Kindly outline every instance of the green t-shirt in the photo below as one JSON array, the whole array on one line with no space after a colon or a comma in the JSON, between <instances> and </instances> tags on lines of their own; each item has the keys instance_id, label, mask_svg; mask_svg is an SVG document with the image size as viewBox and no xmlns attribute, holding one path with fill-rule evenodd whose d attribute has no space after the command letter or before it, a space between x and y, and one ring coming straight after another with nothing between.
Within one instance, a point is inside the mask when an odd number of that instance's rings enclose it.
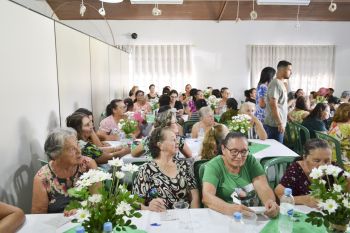
<instances>
[{"instance_id":1,"label":"green t-shirt","mask_svg":"<svg viewBox=\"0 0 350 233\"><path fill-rule=\"evenodd\" d=\"M268 86L267 94L266 115L264 122L264 124L265 124L272 127L277 127L277 123L273 117L271 107L269 103L271 98L272 98L276 99L277 103L278 113L282 122L283 125L286 126L287 120L288 109L287 100L287 91L283 81L278 79L273 79Z\"/></svg>"},{"instance_id":2,"label":"green t-shirt","mask_svg":"<svg viewBox=\"0 0 350 233\"><path fill-rule=\"evenodd\" d=\"M240 195L240 199L244 205L249 206L256 206L259 204L259 200L253 186L252 181L254 178L265 174L263 169L259 162L251 155L248 156L245 163L238 174L233 174L229 172L225 166L222 156L217 156L208 162L205 167L203 178L203 183L208 182L216 187L216 196L229 203L233 203L231 196L232 192L241 193L239 194L245 193L245 198Z\"/></svg>"}]
</instances>

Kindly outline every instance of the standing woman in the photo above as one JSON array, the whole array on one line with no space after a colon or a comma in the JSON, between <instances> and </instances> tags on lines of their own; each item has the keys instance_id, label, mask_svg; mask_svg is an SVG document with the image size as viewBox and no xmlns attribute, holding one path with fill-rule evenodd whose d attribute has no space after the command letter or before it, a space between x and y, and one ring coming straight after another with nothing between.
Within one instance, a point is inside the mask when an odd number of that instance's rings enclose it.
<instances>
[{"instance_id":1,"label":"standing woman","mask_svg":"<svg viewBox=\"0 0 350 233\"><path fill-rule=\"evenodd\" d=\"M148 114L148 113L152 112L152 110L151 106L146 100L145 95L144 97L144 92L142 90L138 90L136 93L136 98L134 102L134 112L144 112L144 114Z\"/></svg>"},{"instance_id":2,"label":"standing woman","mask_svg":"<svg viewBox=\"0 0 350 233\"><path fill-rule=\"evenodd\" d=\"M256 111L255 116L263 123L264 123L265 115L266 99L267 87L275 75L276 74L276 70L274 68L270 67L265 67L261 72L260 78L257 89L256 94Z\"/></svg>"},{"instance_id":3,"label":"standing woman","mask_svg":"<svg viewBox=\"0 0 350 233\"><path fill-rule=\"evenodd\" d=\"M159 98L158 94L155 92L155 85L153 84L152 83L149 87L149 91L150 91L147 95L147 97L148 101L155 100Z\"/></svg>"},{"instance_id":4,"label":"standing woman","mask_svg":"<svg viewBox=\"0 0 350 233\"><path fill-rule=\"evenodd\" d=\"M163 128L159 127L152 132L150 137L149 146L152 156L154 160L146 163L139 168L138 175L134 181L133 188L133 193L145 198L145 203L140 205L142 210L149 210L158 212L162 212L168 209L172 209L174 203L182 200L188 203L191 208L199 208L199 194L193 172L189 163L185 160L178 160L174 158L178 150L178 142L175 133L168 127ZM156 193L156 196L149 194Z\"/></svg>"},{"instance_id":5,"label":"standing woman","mask_svg":"<svg viewBox=\"0 0 350 233\"><path fill-rule=\"evenodd\" d=\"M96 169L97 167L95 161L90 158L81 155L80 148L78 144L76 131L71 128L61 129L63 128L58 128L50 133L45 142L44 148L45 152L51 160L48 164L42 167L37 173L34 178L33 185L32 210L32 214L53 213L62 213L67 205L69 204L71 198L68 194L68 189L74 187L79 178L82 174L90 169Z\"/></svg>"}]
</instances>

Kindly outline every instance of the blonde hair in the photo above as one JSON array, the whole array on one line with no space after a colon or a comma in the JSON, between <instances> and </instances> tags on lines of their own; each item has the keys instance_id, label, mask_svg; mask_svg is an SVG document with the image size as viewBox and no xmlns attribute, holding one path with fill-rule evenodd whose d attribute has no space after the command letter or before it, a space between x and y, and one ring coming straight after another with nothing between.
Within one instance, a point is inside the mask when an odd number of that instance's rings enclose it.
<instances>
[{"instance_id":1,"label":"blonde hair","mask_svg":"<svg viewBox=\"0 0 350 233\"><path fill-rule=\"evenodd\" d=\"M241 114L247 114L243 111L249 107L253 107L255 110L256 112L256 107L254 103L250 102L244 102L241 106L239 112Z\"/></svg>"},{"instance_id":2,"label":"blonde hair","mask_svg":"<svg viewBox=\"0 0 350 233\"><path fill-rule=\"evenodd\" d=\"M203 141L201 152L201 159L211 159L222 152L220 147L222 142L226 136L227 132L226 127L221 124L217 124L219 125L214 126L208 131L205 134Z\"/></svg>"}]
</instances>

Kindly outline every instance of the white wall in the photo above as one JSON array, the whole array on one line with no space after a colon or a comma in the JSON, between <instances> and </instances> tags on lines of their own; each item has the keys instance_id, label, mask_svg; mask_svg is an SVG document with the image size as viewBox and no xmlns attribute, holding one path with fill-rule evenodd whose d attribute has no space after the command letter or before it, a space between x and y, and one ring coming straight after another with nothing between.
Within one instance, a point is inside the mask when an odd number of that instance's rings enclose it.
<instances>
[{"instance_id":1,"label":"white wall","mask_svg":"<svg viewBox=\"0 0 350 233\"><path fill-rule=\"evenodd\" d=\"M12 204L16 204L28 212L31 207L32 182L33 176L39 165L38 158L44 158L43 144L49 130L58 126L59 111L58 98L54 27L54 22L50 20L7 1L0 1L0 27L5 33L1 33L0 54L0 95L1 117L0 126L2 133L0 144L0 154L1 158L0 169L0 200Z\"/></svg>"},{"instance_id":2,"label":"white wall","mask_svg":"<svg viewBox=\"0 0 350 233\"><path fill-rule=\"evenodd\" d=\"M158 20L154 21L109 21L115 36L117 44L193 44L195 75L194 84L198 83L198 87L202 88L209 85L216 87L228 86L232 91L235 98L243 95L243 91L249 87L249 66L247 58L247 44L290 44L297 45L336 44L336 90L338 94L346 87L350 90L350 82L348 78L350 67L347 61L350 56L350 22L302 22L300 31L295 30L295 22L284 21L280 22L274 21L244 21L239 23L225 21L218 23L211 21L165 21ZM105 21L63 21L65 23L103 40L111 42L111 37ZM129 34L135 31L138 35L138 40L131 40Z\"/></svg>"}]
</instances>

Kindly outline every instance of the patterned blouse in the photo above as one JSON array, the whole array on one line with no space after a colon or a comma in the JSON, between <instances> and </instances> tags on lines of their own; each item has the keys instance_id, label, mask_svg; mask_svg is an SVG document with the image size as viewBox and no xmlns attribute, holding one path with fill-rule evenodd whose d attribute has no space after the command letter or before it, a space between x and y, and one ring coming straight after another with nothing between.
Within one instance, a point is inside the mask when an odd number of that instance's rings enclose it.
<instances>
[{"instance_id":1,"label":"patterned blouse","mask_svg":"<svg viewBox=\"0 0 350 233\"><path fill-rule=\"evenodd\" d=\"M195 104L195 102L193 100L194 99L189 100L188 105L189 109L190 107L190 112L192 113L197 111Z\"/></svg>"},{"instance_id":2,"label":"patterned blouse","mask_svg":"<svg viewBox=\"0 0 350 233\"><path fill-rule=\"evenodd\" d=\"M339 140L341 145L342 157L346 170L349 171L350 169L350 123L343 123L339 124L335 122L332 122L332 123L329 130L329 134ZM333 161L337 159L333 157Z\"/></svg>"},{"instance_id":3,"label":"patterned blouse","mask_svg":"<svg viewBox=\"0 0 350 233\"><path fill-rule=\"evenodd\" d=\"M173 159L177 167L177 174L175 178L171 178L163 173L159 168L155 161L151 161L146 163L139 168L138 177L134 180L133 189L133 193L145 198L145 205L148 206L151 200L158 197L165 200L165 207L168 209L172 209L174 203L183 200L190 204L192 200L191 194L190 190L197 189L197 185L194 176L192 168L186 160Z\"/></svg>"},{"instance_id":4,"label":"patterned blouse","mask_svg":"<svg viewBox=\"0 0 350 233\"><path fill-rule=\"evenodd\" d=\"M292 122L295 122L300 124L302 123L304 119L303 117L307 112L308 114L308 111L302 110L297 110L295 109L293 110L289 113L291 118L293 119Z\"/></svg>"},{"instance_id":5,"label":"patterned blouse","mask_svg":"<svg viewBox=\"0 0 350 233\"><path fill-rule=\"evenodd\" d=\"M56 176L51 167L52 161L48 164L44 166L37 172L37 176L41 179L42 183L47 193L49 202L48 207L48 213L62 213L65 207L69 204L70 198L68 195L68 189L73 187L83 173L89 170L88 165L90 163L91 159L87 157L83 157L83 161L76 169L75 173L72 177L68 178L60 178Z\"/></svg>"},{"instance_id":6,"label":"patterned blouse","mask_svg":"<svg viewBox=\"0 0 350 233\"><path fill-rule=\"evenodd\" d=\"M263 84L262 84L257 87L256 103L256 109L255 116L263 123L264 123L265 115L265 108L261 108L259 105L259 100L261 99L265 99L266 97L267 89L267 85Z\"/></svg>"},{"instance_id":7,"label":"patterned blouse","mask_svg":"<svg viewBox=\"0 0 350 233\"><path fill-rule=\"evenodd\" d=\"M287 169L280 182L280 184L287 188L291 188L293 191L293 196L298 196L307 195L311 192L310 191L309 187L311 184L307 176L298 162L293 162Z\"/></svg>"}]
</instances>

